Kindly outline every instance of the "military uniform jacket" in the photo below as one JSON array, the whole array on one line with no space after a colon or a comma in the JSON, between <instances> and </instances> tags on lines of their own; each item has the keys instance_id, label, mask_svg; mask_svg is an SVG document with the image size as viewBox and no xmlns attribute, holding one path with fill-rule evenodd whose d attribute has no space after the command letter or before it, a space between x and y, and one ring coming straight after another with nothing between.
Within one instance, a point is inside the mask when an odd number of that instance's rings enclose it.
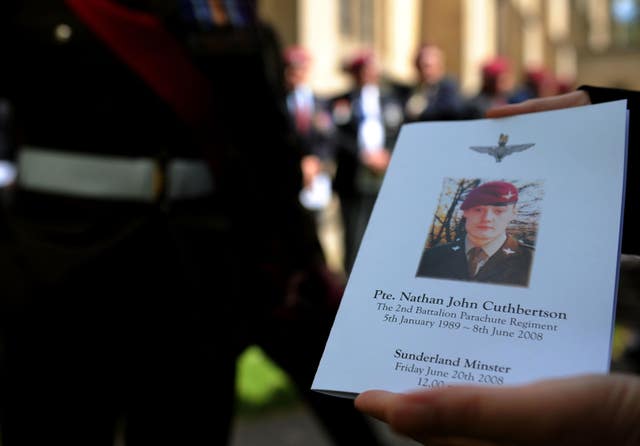
<instances>
[{"instance_id":1,"label":"military uniform jacket","mask_svg":"<svg viewBox=\"0 0 640 446\"><path fill-rule=\"evenodd\" d=\"M416 274L419 277L429 277L514 285L528 286L533 249L519 243L513 236L508 236L506 241L494 255L490 257L480 269L475 277L469 277L467 259L463 240L439 246L425 250Z\"/></svg>"},{"instance_id":2,"label":"military uniform jacket","mask_svg":"<svg viewBox=\"0 0 640 446\"><path fill-rule=\"evenodd\" d=\"M16 141L19 145L74 153L164 160L176 157L194 159L219 159L219 166L215 174L216 195L203 211L213 217L197 220L198 225L210 225L226 240L233 240L237 258L298 268L319 256L312 225L298 203L298 193L301 186L300 151L289 131L280 68L280 48L273 33L261 26L245 30L224 29L199 32L173 19L174 13L162 17L167 29L185 49L195 65L210 81L216 113L203 129L192 129L179 119L172 108L153 92L151 88L74 14L62 0L3 0L0 4L0 53L3 63L0 73L0 97L7 98L13 107ZM130 232L152 220L161 224L166 215L126 203L115 212L104 212L88 207L95 204L63 197L51 204L57 197L45 195L46 204L28 203L21 192L17 206L48 214L35 219L38 226L59 214L81 226L73 255L79 258L81 248L89 256L98 242L85 234L98 234L95 239L117 242ZM252 99L250 108L237 97L240 91ZM205 148L198 142L198 132L208 135ZM67 264L56 258L47 262L47 267ZM176 205L168 218L187 209ZM38 251L31 255L36 263L42 256ZM50 237L58 243L62 239L56 232ZM70 203L64 210L59 207L60 200ZM46 237L29 235L28 240ZM176 8L179 3L166 0ZM17 251L25 252L26 248L19 246ZM49 226L40 230L51 232Z\"/></svg>"},{"instance_id":3,"label":"military uniform jacket","mask_svg":"<svg viewBox=\"0 0 640 446\"><path fill-rule=\"evenodd\" d=\"M348 93L335 97L330 101L330 105L336 130L336 144L335 153L337 168L334 183L334 188L340 196L376 195L382 182L382 177L378 177L372 184L362 184L358 180L367 168L360 162L358 140L358 129L364 118L360 96L360 90L356 89ZM380 86L380 107L382 122L385 132L385 148L389 151L393 147L403 120L402 107L400 99L395 92L384 86Z\"/></svg>"}]
</instances>

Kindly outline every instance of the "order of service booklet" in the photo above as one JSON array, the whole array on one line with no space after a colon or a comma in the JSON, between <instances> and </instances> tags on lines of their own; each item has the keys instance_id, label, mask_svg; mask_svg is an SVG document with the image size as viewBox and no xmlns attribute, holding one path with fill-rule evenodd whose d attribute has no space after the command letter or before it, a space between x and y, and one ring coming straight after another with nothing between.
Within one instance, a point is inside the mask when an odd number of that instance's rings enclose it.
<instances>
[{"instance_id":1,"label":"order of service booklet","mask_svg":"<svg viewBox=\"0 0 640 446\"><path fill-rule=\"evenodd\" d=\"M627 121L626 100L602 104L496 119L408 124L403 126L311 389L348 397L370 389L401 391L457 384L512 385L547 378L587 373L605 373L609 371L624 197Z\"/></svg>"}]
</instances>

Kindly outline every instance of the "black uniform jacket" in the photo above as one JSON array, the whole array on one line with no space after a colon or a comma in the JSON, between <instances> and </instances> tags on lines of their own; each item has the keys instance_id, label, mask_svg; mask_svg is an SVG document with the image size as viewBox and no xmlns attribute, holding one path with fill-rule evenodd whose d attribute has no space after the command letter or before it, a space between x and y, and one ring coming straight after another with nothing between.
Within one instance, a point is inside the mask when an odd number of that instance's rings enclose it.
<instances>
[{"instance_id":1,"label":"black uniform jacket","mask_svg":"<svg viewBox=\"0 0 640 446\"><path fill-rule=\"evenodd\" d=\"M237 260L282 265L297 268L316 257L318 252L309 218L298 205L298 193L301 186L300 151L289 131L280 66L280 49L273 32L263 26L235 30L225 29L197 32L174 20L177 13L168 12L166 17L156 14L190 57L195 67L210 81L213 110L211 118L199 130L178 119L172 107L160 98L135 71L115 55L114 51L69 9L63 0L1 0L0 5L0 96L9 100L15 111L15 139L17 145L96 156L108 155L134 159L149 158L161 162L175 158L218 160L214 174L216 193L205 212L213 214L211 225L226 239L233 239ZM57 202L53 206L47 194L47 203L38 206L32 201L18 200L21 209L55 212L82 225L81 234L92 234L99 230L99 238L116 241L149 218L156 218L158 213L137 206L127 211L99 212L75 200L62 210ZM95 240L86 237L75 244L74 259L82 246L91 253ZM46 262L49 266L65 264L56 257ZM148 3L165 3L177 9L178 1ZM51 215L40 215L36 221L42 222ZM208 224L208 219L199 219L198 224ZM41 258L40 253L33 253L33 259Z\"/></svg>"},{"instance_id":2,"label":"black uniform jacket","mask_svg":"<svg viewBox=\"0 0 640 446\"><path fill-rule=\"evenodd\" d=\"M475 277L469 277L464 244L464 240L438 246L425 250L416 274L419 277L429 277L514 285L528 286L531 263L532 263L533 249L518 242L515 238L508 236L506 241L496 253L488 259L486 263L482 266Z\"/></svg>"}]
</instances>

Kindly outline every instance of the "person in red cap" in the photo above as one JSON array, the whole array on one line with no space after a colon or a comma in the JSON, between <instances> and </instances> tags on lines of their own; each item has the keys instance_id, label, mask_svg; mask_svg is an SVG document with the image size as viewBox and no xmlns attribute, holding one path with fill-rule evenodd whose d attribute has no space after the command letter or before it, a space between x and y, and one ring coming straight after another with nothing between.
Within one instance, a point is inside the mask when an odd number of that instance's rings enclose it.
<instances>
[{"instance_id":1,"label":"person in red cap","mask_svg":"<svg viewBox=\"0 0 640 446\"><path fill-rule=\"evenodd\" d=\"M416 275L420 277L432 277L526 286L528 285L533 248L522 244L507 232L507 227L517 214L516 205L518 198L518 190L512 183L501 181L492 181L480 185L468 193L460 208L463 212L465 233L464 237L460 237L455 242L426 249L423 255Z\"/></svg>"},{"instance_id":2,"label":"person in red cap","mask_svg":"<svg viewBox=\"0 0 640 446\"><path fill-rule=\"evenodd\" d=\"M471 117L478 118L482 118L486 110L492 107L507 104L512 93L513 85L513 79L509 60L503 57L496 57L482 65L481 71L482 83L479 93L470 100Z\"/></svg>"},{"instance_id":3,"label":"person in red cap","mask_svg":"<svg viewBox=\"0 0 640 446\"><path fill-rule=\"evenodd\" d=\"M558 93L559 85L553 74L543 67L528 67L524 74L524 80L522 84L509 99L508 103L518 103L529 99L552 96ZM498 105L505 105L503 104L495 104Z\"/></svg>"},{"instance_id":4,"label":"person in red cap","mask_svg":"<svg viewBox=\"0 0 640 446\"><path fill-rule=\"evenodd\" d=\"M330 108L335 128L335 149L336 171L334 181L334 189L339 197L344 228L344 270L349 273L353 264L379 189L390 158L391 151L403 120L402 102L392 87L381 79L382 75L380 66L373 52L366 50L357 53L344 64L342 68L352 77L352 89L331 99Z\"/></svg>"}]
</instances>

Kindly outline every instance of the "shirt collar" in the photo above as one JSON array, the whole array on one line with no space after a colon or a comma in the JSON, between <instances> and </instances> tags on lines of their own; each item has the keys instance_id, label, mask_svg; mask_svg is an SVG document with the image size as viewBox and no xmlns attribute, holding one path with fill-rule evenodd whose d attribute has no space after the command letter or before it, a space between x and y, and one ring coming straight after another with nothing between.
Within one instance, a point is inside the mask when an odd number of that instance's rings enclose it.
<instances>
[{"instance_id":1,"label":"shirt collar","mask_svg":"<svg viewBox=\"0 0 640 446\"><path fill-rule=\"evenodd\" d=\"M488 257L493 256L502 246L505 242L507 238L507 234L503 234L492 241L481 247ZM468 254L471 249L475 246L469 239L468 236L465 239L465 254L469 255Z\"/></svg>"}]
</instances>

